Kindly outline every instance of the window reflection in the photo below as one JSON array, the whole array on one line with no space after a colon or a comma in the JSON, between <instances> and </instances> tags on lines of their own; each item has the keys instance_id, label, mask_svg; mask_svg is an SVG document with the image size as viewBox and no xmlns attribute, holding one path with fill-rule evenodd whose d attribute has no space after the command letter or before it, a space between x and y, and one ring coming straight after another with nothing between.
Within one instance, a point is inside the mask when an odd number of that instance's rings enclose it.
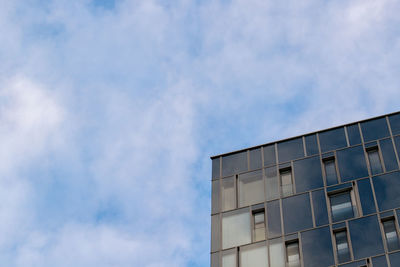
<instances>
[{"instance_id":1,"label":"window reflection","mask_svg":"<svg viewBox=\"0 0 400 267\"><path fill-rule=\"evenodd\" d=\"M279 198L279 184L276 167L265 168L266 182L266 199L269 200Z\"/></svg>"},{"instance_id":2,"label":"window reflection","mask_svg":"<svg viewBox=\"0 0 400 267\"><path fill-rule=\"evenodd\" d=\"M262 211L260 211L253 213L253 219L254 223L253 232L253 240L256 241L264 240L265 238L265 213L263 209Z\"/></svg>"},{"instance_id":3,"label":"window reflection","mask_svg":"<svg viewBox=\"0 0 400 267\"><path fill-rule=\"evenodd\" d=\"M394 218L392 218L382 221L383 226L387 245L389 251L400 249L400 247L399 240Z\"/></svg>"},{"instance_id":4,"label":"window reflection","mask_svg":"<svg viewBox=\"0 0 400 267\"><path fill-rule=\"evenodd\" d=\"M348 242L347 232L346 230L342 230L334 233L336 242L336 247L338 258L339 263L350 261L350 252Z\"/></svg>"},{"instance_id":5,"label":"window reflection","mask_svg":"<svg viewBox=\"0 0 400 267\"><path fill-rule=\"evenodd\" d=\"M286 243L286 251L287 259L286 257L287 265L289 267L300 267L300 260L299 245L298 241L292 241L294 242Z\"/></svg>"},{"instance_id":6,"label":"window reflection","mask_svg":"<svg viewBox=\"0 0 400 267\"><path fill-rule=\"evenodd\" d=\"M325 172L327 185L331 185L339 183L338 182L336 171L336 166L334 157L329 159L325 160L324 161Z\"/></svg>"},{"instance_id":7,"label":"window reflection","mask_svg":"<svg viewBox=\"0 0 400 267\"><path fill-rule=\"evenodd\" d=\"M283 197L292 195L293 194L293 190L292 173L290 169L288 170L284 170L280 171L281 186L281 190L282 194Z\"/></svg>"},{"instance_id":8,"label":"window reflection","mask_svg":"<svg viewBox=\"0 0 400 267\"><path fill-rule=\"evenodd\" d=\"M378 148L376 147L367 150L368 157L370 165L371 172L373 175L377 174L382 173L382 167L379 155Z\"/></svg>"},{"instance_id":9,"label":"window reflection","mask_svg":"<svg viewBox=\"0 0 400 267\"><path fill-rule=\"evenodd\" d=\"M333 194L329 196L331 208L332 218L333 222L335 222L343 220L354 217L357 214L356 209L354 202L353 192L351 191L347 191L339 193Z\"/></svg>"},{"instance_id":10,"label":"window reflection","mask_svg":"<svg viewBox=\"0 0 400 267\"><path fill-rule=\"evenodd\" d=\"M264 182L262 174L262 171L257 171L239 175L238 180L239 207L242 207L262 202L264 201Z\"/></svg>"}]
</instances>

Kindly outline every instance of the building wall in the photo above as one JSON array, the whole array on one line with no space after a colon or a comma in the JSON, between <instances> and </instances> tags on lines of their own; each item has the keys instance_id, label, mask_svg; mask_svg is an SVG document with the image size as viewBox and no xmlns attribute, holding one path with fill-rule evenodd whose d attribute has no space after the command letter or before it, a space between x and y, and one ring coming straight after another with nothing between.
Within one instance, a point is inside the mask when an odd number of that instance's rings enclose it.
<instances>
[{"instance_id":1,"label":"building wall","mask_svg":"<svg viewBox=\"0 0 400 267\"><path fill-rule=\"evenodd\" d=\"M268 266L272 267L289 266L317 267L326 266L400 266L399 220L400 212L400 174L399 167L400 145L400 112L327 130L211 158L212 159L211 267L249 267Z\"/></svg>"}]
</instances>

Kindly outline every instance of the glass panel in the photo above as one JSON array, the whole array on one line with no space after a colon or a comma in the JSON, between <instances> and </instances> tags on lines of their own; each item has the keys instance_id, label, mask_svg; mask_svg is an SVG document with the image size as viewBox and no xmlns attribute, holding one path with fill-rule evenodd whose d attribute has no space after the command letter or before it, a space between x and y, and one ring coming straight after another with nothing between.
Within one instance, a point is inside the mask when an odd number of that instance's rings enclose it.
<instances>
[{"instance_id":1,"label":"glass panel","mask_svg":"<svg viewBox=\"0 0 400 267\"><path fill-rule=\"evenodd\" d=\"M253 234L254 241L258 241L266 239L265 238L265 213L263 212L258 212L253 214L254 225Z\"/></svg>"},{"instance_id":2,"label":"glass panel","mask_svg":"<svg viewBox=\"0 0 400 267\"><path fill-rule=\"evenodd\" d=\"M322 187L324 186L323 181L322 175L321 164L319 156L314 156L306 159L298 160L293 162L294 176L296 180L296 192L299 193L303 192Z\"/></svg>"},{"instance_id":3,"label":"glass panel","mask_svg":"<svg viewBox=\"0 0 400 267\"><path fill-rule=\"evenodd\" d=\"M347 235L347 231L338 231L340 232L335 232L336 246L339 264L340 263L346 262L351 260L349 248L348 243Z\"/></svg>"},{"instance_id":4,"label":"glass panel","mask_svg":"<svg viewBox=\"0 0 400 267\"><path fill-rule=\"evenodd\" d=\"M275 145L268 145L263 147L264 157L264 166L268 166L275 165L276 163Z\"/></svg>"},{"instance_id":5,"label":"glass panel","mask_svg":"<svg viewBox=\"0 0 400 267\"><path fill-rule=\"evenodd\" d=\"M388 127L386 122L386 118L380 118L378 119L372 120L364 122L361 123L361 127L364 139L364 142L368 142L374 140L383 138L389 136L389 132Z\"/></svg>"},{"instance_id":6,"label":"glass panel","mask_svg":"<svg viewBox=\"0 0 400 267\"><path fill-rule=\"evenodd\" d=\"M367 151L370 165L371 171L371 172L373 175L377 174L382 173L382 168L379 156L378 149L376 148Z\"/></svg>"},{"instance_id":7,"label":"glass panel","mask_svg":"<svg viewBox=\"0 0 400 267\"><path fill-rule=\"evenodd\" d=\"M232 175L236 173L243 172L248 170L247 157L247 151L243 151L245 152L242 152L225 156L222 157L222 175L223 177Z\"/></svg>"},{"instance_id":8,"label":"glass panel","mask_svg":"<svg viewBox=\"0 0 400 267\"><path fill-rule=\"evenodd\" d=\"M304 157L304 151L303 142L302 138L297 138L295 139L294 139L278 143L278 153L279 161L280 163L289 161L295 159L299 158Z\"/></svg>"},{"instance_id":9,"label":"glass panel","mask_svg":"<svg viewBox=\"0 0 400 267\"><path fill-rule=\"evenodd\" d=\"M281 239L277 239L273 240L270 240L269 246L271 265L271 267L285 267L284 245Z\"/></svg>"},{"instance_id":10,"label":"glass panel","mask_svg":"<svg viewBox=\"0 0 400 267\"><path fill-rule=\"evenodd\" d=\"M218 252L216 253L212 253L211 256L211 267L217 267L221 266L219 264L219 254Z\"/></svg>"},{"instance_id":11,"label":"glass panel","mask_svg":"<svg viewBox=\"0 0 400 267\"><path fill-rule=\"evenodd\" d=\"M359 130L358 124L352 124L354 125L347 126L347 130L350 146L355 146L353 145L361 144L361 138Z\"/></svg>"},{"instance_id":12,"label":"glass panel","mask_svg":"<svg viewBox=\"0 0 400 267\"><path fill-rule=\"evenodd\" d=\"M392 267L397 266L395 267L400 266L400 252L396 252L396 253L389 254L389 259Z\"/></svg>"},{"instance_id":13,"label":"glass panel","mask_svg":"<svg viewBox=\"0 0 400 267\"><path fill-rule=\"evenodd\" d=\"M400 114L396 114L389 116L389 121L391 126L392 134L395 135L400 134Z\"/></svg>"},{"instance_id":14,"label":"glass panel","mask_svg":"<svg viewBox=\"0 0 400 267\"><path fill-rule=\"evenodd\" d=\"M384 163L385 165L386 171L391 171L399 168L398 167L396 156L394 150L393 144L391 139L387 138L389 139L384 139L380 141L380 146L383 158Z\"/></svg>"},{"instance_id":15,"label":"glass panel","mask_svg":"<svg viewBox=\"0 0 400 267\"><path fill-rule=\"evenodd\" d=\"M222 267L237 267L236 259L237 259L236 253L236 249L230 249L232 250L224 251L222 254Z\"/></svg>"},{"instance_id":16,"label":"glass panel","mask_svg":"<svg viewBox=\"0 0 400 267\"><path fill-rule=\"evenodd\" d=\"M293 193L293 187L291 170L287 171L282 171L280 172L281 182L281 189L282 195L283 197L292 195Z\"/></svg>"},{"instance_id":17,"label":"glass panel","mask_svg":"<svg viewBox=\"0 0 400 267\"><path fill-rule=\"evenodd\" d=\"M316 226L319 226L324 225L329 223L327 210L325 194L324 190L320 190L312 192L313 205L314 209L314 215L316 223Z\"/></svg>"},{"instance_id":18,"label":"glass panel","mask_svg":"<svg viewBox=\"0 0 400 267\"><path fill-rule=\"evenodd\" d=\"M386 241L387 245L389 251L397 250L400 249L399 239L398 236L396 228L394 219L389 219L391 220L386 220L382 222L385 234Z\"/></svg>"},{"instance_id":19,"label":"glass panel","mask_svg":"<svg viewBox=\"0 0 400 267\"><path fill-rule=\"evenodd\" d=\"M344 192L332 195L329 196L330 200L331 209L332 217L332 221L335 222L343 220L354 217L355 212L354 211L355 207L353 207L351 196L351 191L347 191L345 192Z\"/></svg>"},{"instance_id":20,"label":"glass panel","mask_svg":"<svg viewBox=\"0 0 400 267\"><path fill-rule=\"evenodd\" d=\"M281 236L281 224L280 209L279 200L275 200L277 201L268 202L267 205L267 211L268 231L268 237L271 238Z\"/></svg>"},{"instance_id":21,"label":"glass panel","mask_svg":"<svg viewBox=\"0 0 400 267\"><path fill-rule=\"evenodd\" d=\"M329 227L322 227L314 230L306 231L301 233L301 240L304 266L309 267L317 267L334 265L334 259L332 245L331 237L331 233Z\"/></svg>"},{"instance_id":22,"label":"glass panel","mask_svg":"<svg viewBox=\"0 0 400 267\"><path fill-rule=\"evenodd\" d=\"M212 178L215 179L220 177L220 158L218 157L219 158L212 159Z\"/></svg>"},{"instance_id":23,"label":"glass panel","mask_svg":"<svg viewBox=\"0 0 400 267\"><path fill-rule=\"evenodd\" d=\"M334 158L329 160L324 160L324 162L325 172L327 185L331 185L336 184L338 183L336 171L336 166Z\"/></svg>"},{"instance_id":24,"label":"glass panel","mask_svg":"<svg viewBox=\"0 0 400 267\"><path fill-rule=\"evenodd\" d=\"M339 267L366 267L365 262L365 260L361 260L363 261L359 261L345 264L339 265Z\"/></svg>"},{"instance_id":25,"label":"glass panel","mask_svg":"<svg viewBox=\"0 0 400 267\"><path fill-rule=\"evenodd\" d=\"M287 198L282 199L282 207L285 233L291 233L306 229L313 227L312 216L310 204L309 193L306 194L298 195Z\"/></svg>"},{"instance_id":26,"label":"glass panel","mask_svg":"<svg viewBox=\"0 0 400 267\"><path fill-rule=\"evenodd\" d=\"M384 253L381 234L376 214L372 216L365 217L358 219L349 221L349 232L353 250L355 260Z\"/></svg>"},{"instance_id":27,"label":"glass panel","mask_svg":"<svg viewBox=\"0 0 400 267\"><path fill-rule=\"evenodd\" d=\"M300 267L300 259L299 246L298 242L294 242L286 244L286 253L287 257L286 262L287 260L288 267Z\"/></svg>"},{"instance_id":28,"label":"glass panel","mask_svg":"<svg viewBox=\"0 0 400 267\"><path fill-rule=\"evenodd\" d=\"M261 170L240 175L239 174L238 180L239 189L238 187L239 200L239 207L246 206L258 203L264 202L264 182L262 172Z\"/></svg>"},{"instance_id":29,"label":"glass panel","mask_svg":"<svg viewBox=\"0 0 400 267\"><path fill-rule=\"evenodd\" d=\"M251 242L251 226L249 210L247 209L241 209L243 210L238 210L231 212L223 214L222 221L222 241L223 249L243 245Z\"/></svg>"},{"instance_id":30,"label":"glass panel","mask_svg":"<svg viewBox=\"0 0 400 267\"><path fill-rule=\"evenodd\" d=\"M318 146L317 141L316 134L311 135L305 136L306 147L307 155L309 156L317 154L319 154Z\"/></svg>"},{"instance_id":31,"label":"glass panel","mask_svg":"<svg viewBox=\"0 0 400 267\"><path fill-rule=\"evenodd\" d=\"M368 176L368 172L364 154L364 150L361 146L353 147L337 151L337 161L342 182L353 180L359 178L366 177Z\"/></svg>"},{"instance_id":32,"label":"glass panel","mask_svg":"<svg viewBox=\"0 0 400 267\"><path fill-rule=\"evenodd\" d=\"M324 152L334 150L340 148L346 147L347 145L344 128L342 127L338 128L319 133L319 137L321 149L321 152Z\"/></svg>"},{"instance_id":33,"label":"glass panel","mask_svg":"<svg viewBox=\"0 0 400 267\"><path fill-rule=\"evenodd\" d=\"M221 184L222 188L221 193L222 203L221 207L223 212L224 211L230 210L235 208L236 199L235 196L234 177L229 177L231 178L226 178L221 180Z\"/></svg>"},{"instance_id":34,"label":"glass panel","mask_svg":"<svg viewBox=\"0 0 400 267\"><path fill-rule=\"evenodd\" d=\"M279 185L276 167L265 168L266 180L266 199L269 200L279 198L280 193L279 195L280 190L279 189Z\"/></svg>"},{"instance_id":35,"label":"glass panel","mask_svg":"<svg viewBox=\"0 0 400 267\"><path fill-rule=\"evenodd\" d=\"M218 180L212 182L212 214L217 213L219 212L220 198L220 180Z\"/></svg>"},{"instance_id":36,"label":"glass panel","mask_svg":"<svg viewBox=\"0 0 400 267\"><path fill-rule=\"evenodd\" d=\"M386 257L384 254L383 256L379 256L374 258L372 258L373 267L388 267Z\"/></svg>"},{"instance_id":37,"label":"glass panel","mask_svg":"<svg viewBox=\"0 0 400 267\"><path fill-rule=\"evenodd\" d=\"M376 198L380 212L381 211L392 209L400 206L400 196L399 192L400 184L400 172L393 172L395 173L390 173L378 176L372 178L375 191Z\"/></svg>"},{"instance_id":38,"label":"glass panel","mask_svg":"<svg viewBox=\"0 0 400 267\"><path fill-rule=\"evenodd\" d=\"M256 148L258 149L253 149L249 151L250 166L250 170L253 170L262 168L262 167L261 148Z\"/></svg>"},{"instance_id":39,"label":"glass panel","mask_svg":"<svg viewBox=\"0 0 400 267\"><path fill-rule=\"evenodd\" d=\"M211 235L211 252L218 251L220 248L220 219L219 215L215 215L211 216L211 230L212 228Z\"/></svg>"},{"instance_id":40,"label":"glass panel","mask_svg":"<svg viewBox=\"0 0 400 267\"><path fill-rule=\"evenodd\" d=\"M363 215L368 215L376 212L376 210L371 187L370 180L368 179L362 179L364 180L360 180L357 182L358 186L359 195L363 212Z\"/></svg>"},{"instance_id":41,"label":"glass panel","mask_svg":"<svg viewBox=\"0 0 400 267\"><path fill-rule=\"evenodd\" d=\"M241 247L240 252L240 267L268 267L268 253L267 248L265 244L265 242L261 243L260 243L243 247Z\"/></svg>"}]
</instances>

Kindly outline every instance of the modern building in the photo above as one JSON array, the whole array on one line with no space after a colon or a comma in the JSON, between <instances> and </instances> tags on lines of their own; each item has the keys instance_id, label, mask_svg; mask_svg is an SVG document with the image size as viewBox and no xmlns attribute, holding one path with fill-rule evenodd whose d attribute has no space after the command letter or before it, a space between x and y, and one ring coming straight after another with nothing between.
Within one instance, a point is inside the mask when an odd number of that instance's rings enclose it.
<instances>
[{"instance_id":1,"label":"modern building","mask_svg":"<svg viewBox=\"0 0 400 267\"><path fill-rule=\"evenodd\" d=\"M363 267L400 267L399 221L400 217L400 172L399 168L400 146L400 112L350 124L212 157L211 263L211 267L321 267L330 266Z\"/></svg>"}]
</instances>

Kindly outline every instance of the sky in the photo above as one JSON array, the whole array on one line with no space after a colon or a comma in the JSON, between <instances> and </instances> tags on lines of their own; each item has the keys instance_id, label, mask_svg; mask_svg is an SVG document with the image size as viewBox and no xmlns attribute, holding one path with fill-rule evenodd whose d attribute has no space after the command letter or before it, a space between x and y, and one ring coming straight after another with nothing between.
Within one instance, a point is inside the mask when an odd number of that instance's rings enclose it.
<instances>
[{"instance_id":1,"label":"sky","mask_svg":"<svg viewBox=\"0 0 400 267\"><path fill-rule=\"evenodd\" d=\"M209 266L211 161L210 156L351 122L399 110L400 86L400 2L393 0L308 0L302 1L232 0L0 0L0 263L10 267L126 267L137 266L154 267Z\"/></svg>"}]
</instances>

